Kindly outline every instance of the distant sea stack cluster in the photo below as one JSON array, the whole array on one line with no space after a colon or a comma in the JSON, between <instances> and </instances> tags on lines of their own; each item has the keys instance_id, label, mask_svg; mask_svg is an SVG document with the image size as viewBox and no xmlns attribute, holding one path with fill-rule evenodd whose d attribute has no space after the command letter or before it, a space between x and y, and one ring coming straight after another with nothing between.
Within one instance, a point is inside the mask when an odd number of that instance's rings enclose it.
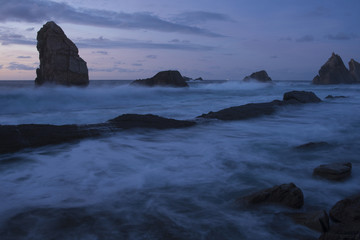
<instances>
[{"instance_id":1,"label":"distant sea stack cluster","mask_svg":"<svg viewBox=\"0 0 360 240\"><path fill-rule=\"evenodd\" d=\"M86 62L79 56L77 47L65 34L63 30L54 22L50 21L45 24L38 32L37 37L37 48L39 52L40 66L36 71L37 76L35 80L35 85L54 84L70 86L87 86L89 82L88 70Z\"/></svg>"},{"instance_id":2,"label":"distant sea stack cluster","mask_svg":"<svg viewBox=\"0 0 360 240\"><path fill-rule=\"evenodd\" d=\"M349 84L360 83L360 64L353 59L350 60L349 65L349 71L345 66L340 56L332 52L332 55L324 65L320 68L319 73L313 80L313 84L325 85L330 84Z\"/></svg>"}]
</instances>

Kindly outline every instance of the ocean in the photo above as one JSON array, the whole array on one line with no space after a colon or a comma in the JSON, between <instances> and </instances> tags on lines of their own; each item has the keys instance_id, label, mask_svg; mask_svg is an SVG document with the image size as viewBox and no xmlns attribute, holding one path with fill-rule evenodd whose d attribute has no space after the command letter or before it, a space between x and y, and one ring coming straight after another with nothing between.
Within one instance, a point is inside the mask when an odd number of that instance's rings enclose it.
<instances>
[{"instance_id":1,"label":"ocean","mask_svg":"<svg viewBox=\"0 0 360 240\"><path fill-rule=\"evenodd\" d=\"M92 81L87 88L45 87L35 87L33 81L0 81L0 125L31 124L83 124L100 123L126 113L151 114L182 120L193 120L201 114L243 104L267 102L277 99L281 100L284 93L293 90L312 91L324 101L320 103L286 106L272 115L252 119L237 121L205 120L191 128L163 130L141 129L126 130L100 137L62 144L23 150L15 153L0 155L0 240L31 239L192 239L317 239L321 234L293 222L282 214L288 212L303 212L323 209L327 211L338 201L360 192L360 85L312 85L310 81L276 81L272 84L236 81L207 81L191 82L189 88L152 88L129 86L129 81ZM299 211L274 205L243 206L236 200L251 193L276 185L292 182L304 192L305 204ZM351 162L353 167L351 178L341 182L333 182L311 176L313 169L322 163ZM320 141L328 142L330 147L308 150L299 150L295 146ZM347 98L325 99L326 95L343 96Z\"/></svg>"}]
</instances>

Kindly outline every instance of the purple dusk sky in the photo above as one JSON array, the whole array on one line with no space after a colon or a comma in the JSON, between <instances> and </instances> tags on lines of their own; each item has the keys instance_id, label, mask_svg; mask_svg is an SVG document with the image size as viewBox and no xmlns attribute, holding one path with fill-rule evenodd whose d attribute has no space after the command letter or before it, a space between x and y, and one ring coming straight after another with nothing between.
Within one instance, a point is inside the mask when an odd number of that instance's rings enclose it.
<instances>
[{"instance_id":1,"label":"purple dusk sky","mask_svg":"<svg viewBox=\"0 0 360 240\"><path fill-rule=\"evenodd\" d=\"M0 0L0 80L35 80L35 70L39 64L36 42L37 31L48 21L55 21L78 47L81 56L88 64L90 79L133 79L150 77L159 71L173 69L179 70L183 75L191 77L202 77L206 79L222 79L239 80L253 72L265 69L274 80L311 80L325 61L330 57L332 52L339 54L346 63L352 58L360 62L360 0L354 0L250 0L225 0L221 1L203 0L184 0L180 1L164 0L133 0L129 1L109 0L54 0L50 1L36 0Z\"/></svg>"}]
</instances>

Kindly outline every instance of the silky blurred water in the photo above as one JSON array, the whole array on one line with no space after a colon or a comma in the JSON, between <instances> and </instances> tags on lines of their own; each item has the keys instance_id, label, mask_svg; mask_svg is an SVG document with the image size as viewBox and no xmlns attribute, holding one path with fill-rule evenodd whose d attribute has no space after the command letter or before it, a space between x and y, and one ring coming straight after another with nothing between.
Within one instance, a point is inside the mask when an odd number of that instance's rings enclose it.
<instances>
[{"instance_id":1,"label":"silky blurred water","mask_svg":"<svg viewBox=\"0 0 360 240\"><path fill-rule=\"evenodd\" d=\"M53 124L76 124L99 123L126 113L151 113L170 118L191 120L204 113L253 102L264 102L282 98L283 93L293 90L312 91L324 101L320 103L284 107L273 115L242 121L202 121L192 128L169 130L127 130L109 136L72 143L25 150L16 153L0 155L0 233L1 239L316 239L320 234L295 223L278 213L295 211L277 206L260 206L249 208L239 205L235 200L250 193L279 184L293 182L304 191L305 205L300 211L319 209L328 210L339 200L359 192L360 118L360 85L315 86L306 81L278 81L274 84L246 83L239 81L208 81L191 83L188 89L130 87L127 81L94 81L88 88L34 87L32 82L0 82L0 124L48 123ZM312 171L318 165L333 162L353 162L353 173L351 178L343 182L332 182L312 177ZM331 147L311 150L299 150L294 147L310 142L326 141ZM65 216L70 223L64 227L55 226L59 216ZM336 96L343 95L347 98L324 99L329 94Z\"/></svg>"}]
</instances>

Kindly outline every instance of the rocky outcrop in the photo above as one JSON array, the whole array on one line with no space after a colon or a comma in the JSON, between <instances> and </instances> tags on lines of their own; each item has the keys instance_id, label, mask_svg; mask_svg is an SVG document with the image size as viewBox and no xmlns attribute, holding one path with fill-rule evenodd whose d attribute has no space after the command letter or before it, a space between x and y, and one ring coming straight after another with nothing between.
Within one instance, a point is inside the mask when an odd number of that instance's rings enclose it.
<instances>
[{"instance_id":1,"label":"rocky outcrop","mask_svg":"<svg viewBox=\"0 0 360 240\"><path fill-rule=\"evenodd\" d=\"M269 203L282 205L288 207L297 209L302 207L304 203L304 198L303 193L299 187L292 183L284 184L275 186L255 193L245 197L241 200L245 200L247 203L252 204Z\"/></svg>"},{"instance_id":2,"label":"rocky outcrop","mask_svg":"<svg viewBox=\"0 0 360 240\"><path fill-rule=\"evenodd\" d=\"M188 85L184 79L179 72L180 71L174 71L170 70L168 71L163 71L158 73L154 76L151 78L139 80L136 80L131 83L131 85L139 85L151 87L157 86L170 87L188 87Z\"/></svg>"},{"instance_id":3,"label":"rocky outcrop","mask_svg":"<svg viewBox=\"0 0 360 240\"><path fill-rule=\"evenodd\" d=\"M330 84L347 84L354 83L356 82L353 77L351 73L349 71L345 66L340 56L334 53L333 53L331 57L328 60L321 68L318 75L312 80L313 84L319 84L323 85Z\"/></svg>"},{"instance_id":4,"label":"rocky outcrop","mask_svg":"<svg viewBox=\"0 0 360 240\"><path fill-rule=\"evenodd\" d=\"M338 181L343 180L351 176L352 164L350 163L334 163L330 164L327 164L321 165L315 168L312 175L317 176L330 180Z\"/></svg>"},{"instance_id":5,"label":"rocky outcrop","mask_svg":"<svg viewBox=\"0 0 360 240\"><path fill-rule=\"evenodd\" d=\"M322 240L360 240L360 195L351 198L347 198L336 203L331 209L329 214L331 218L335 223L331 226L329 231L323 234L320 238Z\"/></svg>"},{"instance_id":6,"label":"rocky outcrop","mask_svg":"<svg viewBox=\"0 0 360 240\"><path fill-rule=\"evenodd\" d=\"M313 92L299 91L292 91L284 94L283 98L284 102L288 102L291 101L294 103L316 103L321 102L321 99L316 96Z\"/></svg>"},{"instance_id":7,"label":"rocky outcrop","mask_svg":"<svg viewBox=\"0 0 360 240\"><path fill-rule=\"evenodd\" d=\"M337 96L329 95L324 98L329 99L334 99L345 98L349 98L345 96Z\"/></svg>"},{"instance_id":8,"label":"rocky outcrop","mask_svg":"<svg viewBox=\"0 0 360 240\"><path fill-rule=\"evenodd\" d=\"M56 23L51 21L46 23L38 32L37 37L37 48L39 52L40 66L36 71L37 77L35 80L35 85L42 85L46 83L70 86L74 85L79 86L85 86L89 84L88 70L86 62L78 55L78 49L74 43L68 38L60 27Z\"/></svg>"},{"instance_id":9,"label":"rocky outcrop","mask_svg":"<svg viewBox=\"0 0 360 240\"><path fill-rule=\"evenodd\" d=\"M276 112L277 108L281 106L293 104L314 103L322 102L315 94L311 92L299 91L292 91L284 94L283 101L275 100L271 102L261 103L252 103L244 105L233 107L228 108L215 112L211 112L198 116L198 118L203 118L225 120L244 120L252 118L260 117L266 115L270 115Z\"/></svg>"},{"instance_id":10,"label":"rocky outcrop","mask_svg":"<svg viewBox=\"0 0 360 240\"><path fill-rule=\"evenodd\" d=\"M266 71L264 70L262 70L251 74L250 76L246 76L243 80L244 81L248 81L255 80L261 82L271 82L272 80L268 75Z\"/></svg>"},{"instance_id":11,"label":"rocky outcrop","mask_svg":"<svg viewBox=\"0 0 360 240\"><path fill-rule=\"evenodd\" d=\"M353 78L355 82L360 83L360 63L357 62L353 59L351 59L349 63L349 69L350 73Z\"/></svg>"},{"instance_id":12,"label":"rocky outcrop","mask_svg":"<svg viewBox=\"0 0 360 240\"><path fill-rule=\"evenodd\" d=\"M108 133L119 131L123 129L142 128L164 129L189 127L195 125L195 122L191 121L175 120L161 117L149 114L145 115L133 114L124 114L108 121L104 123L81 125L57 125L35 124L11 125L0 125L0 135L2 136L0 139L0 154L18 151L25 148L32 148L55 144L67 143L86 138L101 136Z\"/></svg>"},{"instance_id":13,"label":"rocky outcrop","mask_svg":"<svg viewBox=\"0 0 360 240\"><path fill-rule=\"evenodd\" d=\"M196 78L195 80L199 81L203 81L203 78L201 77Z\"/></svg>"}]
</instances>

